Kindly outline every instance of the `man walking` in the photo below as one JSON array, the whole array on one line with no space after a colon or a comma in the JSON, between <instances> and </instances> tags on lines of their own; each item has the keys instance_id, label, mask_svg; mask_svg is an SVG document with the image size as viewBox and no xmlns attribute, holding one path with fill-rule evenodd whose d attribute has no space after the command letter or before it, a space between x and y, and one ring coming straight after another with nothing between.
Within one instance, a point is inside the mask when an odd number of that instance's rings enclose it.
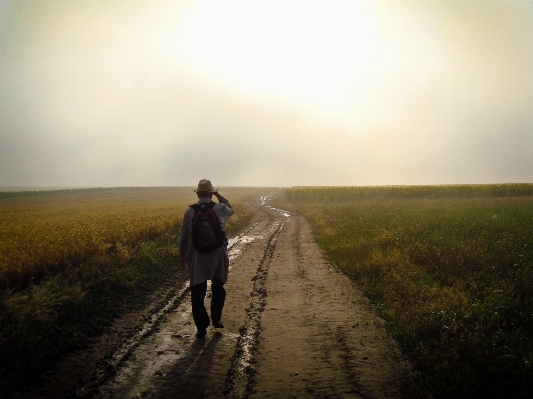
<instances>
[{"instance_id":1,"label":"man walking","mask_svg":"<svg viewBox=\"0 0 533 399\"><path fill-rule=\"evenodd\" d=\"M226 294L224 286L228 278L229 264L227 249L227 242L224 231L226 222L234 211L228 200L218 193L218 188L214 188L209 180L201 179L195 191L199 199L197 203L190 206L185 212L179 240L180 258L181 264L188 269L190 281L193 319L197 328L197 337L202 338L206 336L206 329L211 323L204 304L207 288L207 280L211 280L212 295L210 313L212 323L215 328L224 328L221 320ZM213 195L217 197L218 205L212 201Z\"/></svg>"}]
</instances>

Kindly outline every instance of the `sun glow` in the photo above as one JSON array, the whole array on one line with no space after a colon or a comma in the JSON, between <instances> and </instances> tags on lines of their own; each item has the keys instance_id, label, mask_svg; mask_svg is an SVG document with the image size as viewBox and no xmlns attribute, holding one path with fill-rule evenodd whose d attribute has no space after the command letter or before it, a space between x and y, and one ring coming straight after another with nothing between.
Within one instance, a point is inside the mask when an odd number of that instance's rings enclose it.
<instances>
[{"instance_id":1,"label":"sun glow","mask_svg":"<svg viewBox=\"0 0 533 399\"><path fill-rule=\"evenodd\" d=\"M383 63L385 41L382 24L378 17L378 11L362 3L332 3L325 7L322 3L286 2L234 2L228 3L203 3L191 12L191 17L188 22L162 38L161 55L168 63L202 74L207 74L214 80L225 83L233 88L253 96L267 97L317 111L353 117L355 112L361 116L365 114L374 94L383 82Z\"/></svg>"},{"instance_id":2,"label":"sun glow","mask_svg":"<svg viewBox=\"0 0 533 399\"><path fill-rule=\"evenodd\" d=\"M533 2L528 0L479 2L465 1L140 1L0 2L0 64L1 176L3 185L86 186L115 185L195 185L190 171L219 180L221 185L328 185L529 182L532 174L531 131L533 115Z\"/></svg>"}]
</instances>

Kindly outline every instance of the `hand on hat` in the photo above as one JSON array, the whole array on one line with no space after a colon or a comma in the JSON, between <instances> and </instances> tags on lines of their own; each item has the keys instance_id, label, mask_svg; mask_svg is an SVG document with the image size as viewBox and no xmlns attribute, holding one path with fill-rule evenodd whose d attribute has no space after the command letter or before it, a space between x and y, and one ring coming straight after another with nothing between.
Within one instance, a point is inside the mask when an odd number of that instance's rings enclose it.
<instances>
[{"instance_id":1,"label":"hand on hat","mask_svg":"<svg viewBox=\"0 0 533 399\"><path fill-rule=\"evenodd\" d=\"M226 205L230 206L228 200L222 196L219 192L213 192L213 195L215 195L220 203L226 204Z\"/></svg>"}]
</instances>

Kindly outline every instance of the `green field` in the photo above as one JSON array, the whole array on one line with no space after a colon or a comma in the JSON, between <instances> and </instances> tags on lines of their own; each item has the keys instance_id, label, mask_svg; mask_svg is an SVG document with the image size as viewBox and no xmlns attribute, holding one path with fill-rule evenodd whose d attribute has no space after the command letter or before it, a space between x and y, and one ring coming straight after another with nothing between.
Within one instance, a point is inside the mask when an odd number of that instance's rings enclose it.
<instances>
[{"instance_id":1,"label":"green field","mask_svg":"<svg viewBox=\"0 0 533 399\"><path fill-rule=\"evenodd\" d=\"M143 304L147 295L160 287L163 282L173 278L186 279L185 272L179 265L178 234L184 210L197 199L191 188L102 188L97 189L13 192L0 192L0 391L26 383L61 355L83 344L86 338L105 329L117 315ZM226 227L230 236L248 223L250 214L243 202L272 191L264 188L227 188L220 192L232 202L236 212Z\"/></svg>"},{"instance_id":2,"label":"green field","mask_svg":"<svg viewBox=\"0 0 533 399\"><path fill-rule=\"evenodd\" d=\"M311 223L317 240L331 261L355 281L358 286L377 304L382 314L390 323L393 332L417 370L417 378L437 397L483 397L514 398L529 397L533 382L533 185L515 185L392 187L300 187L285 190L285 200L280 200L278 205L303 214Z\"/></svg>"}]
</instances>

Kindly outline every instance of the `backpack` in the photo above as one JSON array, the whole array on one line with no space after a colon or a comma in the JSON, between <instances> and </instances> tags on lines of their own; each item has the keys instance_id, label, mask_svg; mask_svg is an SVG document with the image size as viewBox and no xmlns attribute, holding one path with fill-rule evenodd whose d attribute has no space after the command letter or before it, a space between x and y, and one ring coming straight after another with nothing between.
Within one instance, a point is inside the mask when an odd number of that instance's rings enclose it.
<instances>
[{"instance_id":1,"label":"backpack","mask_svg":"<svg viewBox=\"0 0 533 399\"><path fill-rule=\"evenodd\" d=\"M192 244L197 251L201 253L205 253L213 251L221 247L225 240L225 235L220 226L219 221L213 209L215 202L211 201L207 203L194 204L190 206L195 212L192 222Z\"/></svg>"}]
</instances>

